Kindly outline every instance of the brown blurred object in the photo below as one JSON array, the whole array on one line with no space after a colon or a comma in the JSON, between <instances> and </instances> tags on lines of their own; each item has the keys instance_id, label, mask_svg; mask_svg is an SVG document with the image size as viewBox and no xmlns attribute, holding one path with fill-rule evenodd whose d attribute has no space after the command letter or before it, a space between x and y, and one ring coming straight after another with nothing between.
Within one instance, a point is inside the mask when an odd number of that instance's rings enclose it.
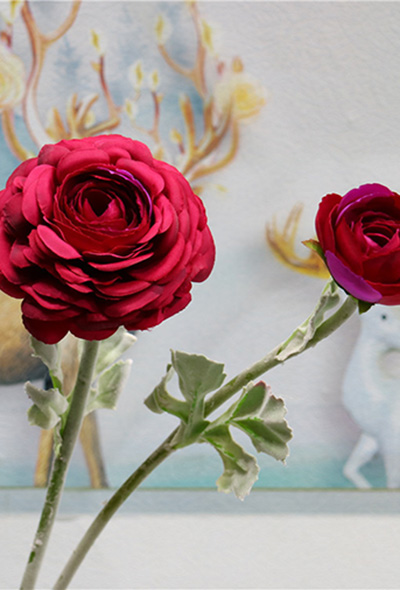
<instances>
[{"instance_id":1,"label":"brown blurred object","mask_svg":"<svg viewBox=\"0 0 400 590\"><path fill-rule=\"evenodd\" d=\"M20 301L0 292L0 324L1 328L0 349L0 384L11 384L44 377L46 371L44 366L40 359L32 356L32 351L30 345L30 338L28 333L24 327L21 318Z\"/></svg>"},{"instance_id":2,"label":"brown blurred object","mask_svg":"<svg viewBox=\"0 0 400 590\"><path fill-rule=\"evenodd\" d=\"M44 379L46 375L46 368L40 359L33 356L30 344L30 337L21 320L20 301L9 296L0 291L0 324L2 328L0 342L0 385L23 383L28 380ZM108 487L101 450L99 433L95 414L93 413L85 417L80 435L80 440L88 469L91 485L94 488ZM34 478L34 485L40 487L46 487L52 459L53 435L52 431L41 430L38 455ZM64 381L64 393L68 394L72 389L75 382L78 366L76 351L77 340L71 337L64 355L63 367Z\"/></svg>"},{"instance_id":3,"label":"brown blurred object","mask_svg":"<svg viewBox=\"0 0 400 590\"><path fill-rule=\"evenodd\" d=\"M85 417L80 434L80 439L89 475L91 487L95 489L105 488L109 486L106 475L104 463L101 450L100 437L96 415L94 412ZM49 430L42 430L40 437L38 455L35 471L34 482L34 487L45 487L48 483L52 459L53 459L53 431Z\"/></svg>"}]
</instances>

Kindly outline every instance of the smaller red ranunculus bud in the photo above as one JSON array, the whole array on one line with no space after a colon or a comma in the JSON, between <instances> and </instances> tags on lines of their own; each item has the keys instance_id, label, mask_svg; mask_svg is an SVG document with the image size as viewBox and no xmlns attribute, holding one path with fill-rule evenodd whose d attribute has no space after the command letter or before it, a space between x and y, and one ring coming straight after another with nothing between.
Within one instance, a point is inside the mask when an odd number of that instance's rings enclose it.
<instances>
[{"instance_id":1,"label":"smaller red ranunculus bud","mask_svg":"<svg viewBox=\"0 0 400 590\"><path fill-rule=\"evenodd\" d=\"M23 323L34 337L46 343L56 343L70 330L75 336L89 340L100 340L112 335L121 324L129 330L143 330L154 326L185 308L191 300L191 283L205 281L211 272L215 257L215 249L203 205L181 173L173 167L153 158L149 150L143 143L118 135L110 135L62 141L56 144L44 146L37 157L23 162L11 175L4 190L0 191L0 288L10 295L22 299Z\"/></svg>"},{"instance_id":2,"label":"smaller red ranunculus bud","mask_svg":"<svg viewBox=\"0 0 400 590\"><path fill-rule=\"evenodd\" d=\"M400 305L400 195L379 184L367 184L352 190L342 197L336 194L329 194L322 199L316 217L316 233L328 268L335 281L347 292L359 300L373 304Z\"/></svg>"}]
</instances>

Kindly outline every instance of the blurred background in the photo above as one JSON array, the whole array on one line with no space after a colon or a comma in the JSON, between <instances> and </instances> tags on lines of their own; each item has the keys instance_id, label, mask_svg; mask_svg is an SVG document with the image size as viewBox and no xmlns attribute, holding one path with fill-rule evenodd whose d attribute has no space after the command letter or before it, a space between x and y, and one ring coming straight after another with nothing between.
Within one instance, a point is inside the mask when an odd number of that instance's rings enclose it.
<instances>
[{"instance_id":1,"label":"blurred background","mask_svg":"<svg viewBox=\"0 0 400 590\"><path fill-rule=\"evenodd\" d=\"M217 247L217 263L209 281L193 288L193 302L186 310L149 332L140 333L129 355L133 360L132 374L115 412L99 411L96 418L101 447L98 457L109 485L116 486L151 452L176 425L174 417L152 415L142 403L164 374L172 349L203 354L224 364L229 378L266 354L310 314L325 283L323 272L300 241L314 237L314 218L320 198L331 192L342 194L363 183L378 182L400 192L400 4L389 2L95 2L0 2L0 108L2 120L0 171L1 187L20 160L36 154L41 145L64 138L115 132L147 142L155 155L180 167L204 201ZM284 398L294 436L286 466L259 455L261 471L257 486L264 488L354 488L342 469L361 432L342 404L342 379L359 337L359 318L354 317L330 339L265 376L275 395ZM33 486L40 440L38 429L28 425L26 414L29 404L22 385L26 377L43 381L27 352L26 338L18 327L18 306L5 300L0 304L2 365L0 428L0 486ZM147 480L146 487L211 488L222 471L218 456L203 444L179 451ZM70 487L94 485L87 463L89 450L79 445L67 479ZM386 487L384 464L379 454L362 470L374 487ZM293 208L302 205L302 215L293 218ZM288 237L291 230L295 236L293 244Z\"/></svg>"}]
</instances>

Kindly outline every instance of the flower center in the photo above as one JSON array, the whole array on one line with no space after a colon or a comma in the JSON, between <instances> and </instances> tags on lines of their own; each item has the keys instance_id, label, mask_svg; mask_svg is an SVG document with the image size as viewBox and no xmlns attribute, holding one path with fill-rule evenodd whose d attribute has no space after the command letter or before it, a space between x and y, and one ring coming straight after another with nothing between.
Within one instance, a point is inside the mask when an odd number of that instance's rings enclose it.
<instances>
[{"instance_id":1,"label":"flower center","mask_svg":"<svg viewBox=\"0 0 400 590\"><path fill-rule=\"evenodd\" d=\"M388 217L384 214L381 214L381 216L367 215L363 218L362 222L363 232L370 244L374 244L381 248L387 244L399 230L399 225L397 221Z\"/></svg>"},{"instance_id":2,"label":"flower center","mask_svg":"<svg viewBox=\"0 0 400 590\"><path fill-rule=\"evenodd\" d=\"M111 227L117 224L118 228L139 226L144 219L150 219L152 214L152 201L144 186L130 173L124 170L99 167L69 177L64 184L62 191L65 210L72 212L83 223L107 225Z\"/></svg>"},{"instance_id":3,"label":"flower center","mask_svg":"<svg viewBox=\"0 0 400 590\"><path fill-rule=\"evenodd\" d=\"M93 212L95 213L97 217L101 217L105 213L108 208L110 204L110 199L107 194L100 190L95 189L91 191L90 190L88 195L86 195L86 201L90 206Z\"/></svg>"}]
</instances>

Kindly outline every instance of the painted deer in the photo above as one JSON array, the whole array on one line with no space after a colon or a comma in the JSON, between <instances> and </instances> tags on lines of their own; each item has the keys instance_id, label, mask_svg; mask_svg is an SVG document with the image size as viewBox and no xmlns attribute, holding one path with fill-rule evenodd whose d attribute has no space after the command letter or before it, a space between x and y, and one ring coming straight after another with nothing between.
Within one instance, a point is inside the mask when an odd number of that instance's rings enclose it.
<instances>
[{"instance_id":1,"label":"painted deer","mask_svg":"<svg viewBox=\"0 0 400 590\"><path fill-rule=\"evenodd\" d=\"M384 461L388 488L400 487L400 308L377 305L361 316L361 331L345 373L343 385L343 404L361 430L361 434L344 467L343 474L359 488L370 488L370 484L360 471L361 467L370 461L376 453L380 453Z\"/></svg>"}]
</instances>

